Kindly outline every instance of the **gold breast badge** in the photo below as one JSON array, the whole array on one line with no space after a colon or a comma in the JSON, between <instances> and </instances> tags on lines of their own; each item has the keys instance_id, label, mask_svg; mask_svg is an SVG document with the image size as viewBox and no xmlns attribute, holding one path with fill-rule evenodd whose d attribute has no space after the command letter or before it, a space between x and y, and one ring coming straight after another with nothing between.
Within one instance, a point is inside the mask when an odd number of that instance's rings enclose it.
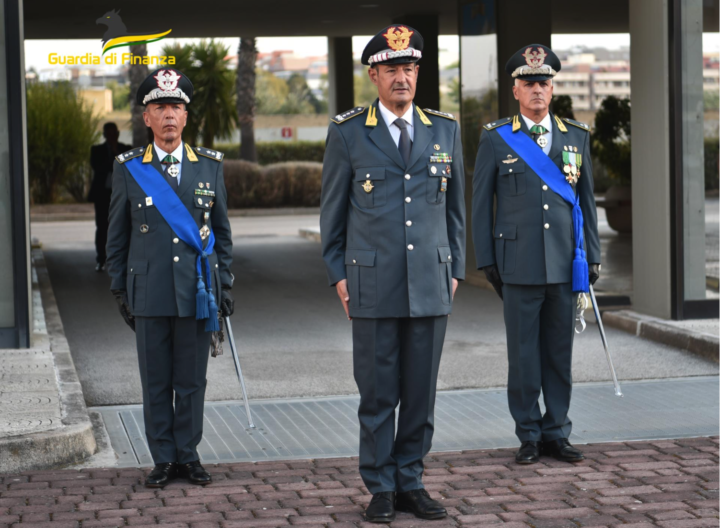
<instances>
[{"instance_id":1,"label":"gold breast badge","mask_svg":"<svg viewBox=\"0 0 720 528\"><path fill-rule=\"evenodd\" d=\"M370 180L366 180L363 184L362 186L365 192L367 193L371 193L374 188L374 187L371 181Z\"/></svg>"}]
</instances>

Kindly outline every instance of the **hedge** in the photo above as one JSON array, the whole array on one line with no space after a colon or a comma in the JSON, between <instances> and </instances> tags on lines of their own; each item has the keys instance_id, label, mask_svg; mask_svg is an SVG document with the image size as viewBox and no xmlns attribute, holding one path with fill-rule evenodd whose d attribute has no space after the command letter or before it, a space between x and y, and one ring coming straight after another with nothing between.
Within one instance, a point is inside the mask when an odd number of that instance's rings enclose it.
<instances>
[{"instance_id":1,"label":"hedge","mask_svg":"<svg viewBox=\"0 0 720 528\"><path fill-rule=\"evenodd\" d=\"M277 141L275 142L260 142L256 144L258 156L258 161L260 165L268 165L273 163L293 161L305 161L322 162L325 149L325 141L303 141L291 142ZM216 143L214 148L224 153L226 159L238 159L240 147L238 143Z\"/></svg>"},{"instance_id":2,"label":"hedge","mask_svg":"<svg viewBox=\"0 0 720 528\"><path fill-rule=\"evenodd\" d=\"M228 208L275 207L317 207L320 203L322 172L322 164L315 162L288 162L276 163L264 166L241 160L230 160L226 159L224 163L224 174L225 184L228 194Z\"/></svg>"}]
</instances>

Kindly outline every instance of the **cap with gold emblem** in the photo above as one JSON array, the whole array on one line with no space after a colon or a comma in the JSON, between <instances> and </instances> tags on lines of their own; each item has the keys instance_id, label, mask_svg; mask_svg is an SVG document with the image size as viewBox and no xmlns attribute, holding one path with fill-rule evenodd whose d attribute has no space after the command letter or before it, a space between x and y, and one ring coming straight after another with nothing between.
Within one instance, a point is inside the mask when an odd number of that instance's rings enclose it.
<instances>
[{"instance_id":1,"label":"cap with gold emblem","mask_svg":"<svg viewBox=\"0 0 720 528\"><path fill-rule=\"evenodd\" d=\"M419 32L409 26L401 24L397 24L387 27L370 40L363 51L361 59L361 64L372 66L378 64L396 64L416 62L422 57L423 39Z\"/></svg>"},{"instance_id":2,"label":"cap with gold emblem","mask_svg":"<svg viewBox=\"0 0 720 528\"><path fill-rule=\"evenodd\" d=\"M152 103L182 103L187 104L191 101L193 94L193 84L185 74L178 70L169 68L157 70L149 75L141 84L137 93L137 104L143 106Z\"/></svg>"},{"instance_id":3,"label":"cap with gold emblem","mask_svg":"<svg viewBox=\"0 0 720 528\"><path fill-rule=\"evenodd\" d=\"M520 49L509 59L504 70L514 78L517 78L528 81L539 81L551 79L561 70L561 62L557 55L549 48L540 44L531 44Z\"/></svg>"}]
</instances>

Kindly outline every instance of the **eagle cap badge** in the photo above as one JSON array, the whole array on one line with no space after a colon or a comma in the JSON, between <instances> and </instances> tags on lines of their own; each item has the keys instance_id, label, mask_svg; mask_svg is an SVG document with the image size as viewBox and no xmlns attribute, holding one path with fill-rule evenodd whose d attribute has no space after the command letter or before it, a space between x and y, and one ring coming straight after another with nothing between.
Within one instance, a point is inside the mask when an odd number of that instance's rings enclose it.
<instances>
[{"instance_id":1,"label":"eagle cap badge","mask_svg":"<svg viewBox=\"0 0 720 528\"><path fill-rule=\"evenodd\" d=\"M538 48L537 51L533 51L532 47L528 47L523 55L522 55L525 59L527 64L532 68L538 68L543 66L547 54L542 48Z\"/></svg>"},{"instance_id":2,"label":"eagle cap badge","mask_svg":"<svg viewBox=\"0 0 720 528\"><path fill-rule=\"evenodd\" d=\"M163 91L171 91L176 89L181 76L172 70L167 71L165 70L161 70L153 77L156 79L158 88Z\"/></svg>"},{"instance_id":3,"label":"eagle cap badge","mask_svg":"<svg viewBox=\"0 0 720 528\"><path fill-rule=\"evenodd\" d=\"M388 29L387 33L383 34L388 44L389 48L395 51L399 51L407 49L410 43L410 39L415 32L410 30L405 26L399 26L398 28L392 27Z\"/></svg>"}]
</instances>

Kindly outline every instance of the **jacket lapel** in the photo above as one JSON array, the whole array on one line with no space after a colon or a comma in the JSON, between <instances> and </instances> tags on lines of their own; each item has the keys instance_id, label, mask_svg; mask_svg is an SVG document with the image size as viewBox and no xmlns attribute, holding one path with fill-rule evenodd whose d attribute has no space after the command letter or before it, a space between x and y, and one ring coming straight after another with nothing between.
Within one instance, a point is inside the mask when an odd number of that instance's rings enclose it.
<instances>
[{"instance_id":1,"label":"jacket lapel","mask_svg":"<svg viewBox=\"0 0 720 528\"><path fill-rule=\"evenodd\" d=\"M373 128L368 137L374 142L376 146L396 163L400 167L404 170L405 166L398 148L389 131L388 127L380 113L377 107L377 99L374 105L377 118L377 123Z\"/></svg>"},{"instance_id":2,"label":"jacket lapel","mask_svg":"<svg viewBox=\"0 0 720 528\"><path fill-rule=\"evenodd\" d=\"M560 131L554 116L555 115L551 114L552 130L552 143L550 151L548 155L557 165L558 159L556 159L560 156L563 150L563 145L565 145L565 139L564 134ZM560 163L561 168L563 163Z\"/></svg>"},{"instance_id":3,"label":"jacket lapel","mask_svg":"<svg viewBox=\"0 0 720 528\"><path fill-rule=\"evenodd\" d=\"M193 162L188 159L187 151L184 151L181 167L181 178L178 190L178 196L182 198L182 197L190 188L194 188L198 173L196 166L198 162ZM185 144L183 144L183 148L185 149Z\"/></svg>"},{"instance_id":4,"label":"jacket lapel","mask_svg":"<svg viewBox=\"0 0 720 528\"><path fill-rule=\"evenodd\" d=\"M413 107L414 114L413 119L414 135L409 163L407 168L412 167L421 157L426 150L434 135L430 128L430 126L423 123L417 111L414 102Z\"/></svg>"}]
</instances>

